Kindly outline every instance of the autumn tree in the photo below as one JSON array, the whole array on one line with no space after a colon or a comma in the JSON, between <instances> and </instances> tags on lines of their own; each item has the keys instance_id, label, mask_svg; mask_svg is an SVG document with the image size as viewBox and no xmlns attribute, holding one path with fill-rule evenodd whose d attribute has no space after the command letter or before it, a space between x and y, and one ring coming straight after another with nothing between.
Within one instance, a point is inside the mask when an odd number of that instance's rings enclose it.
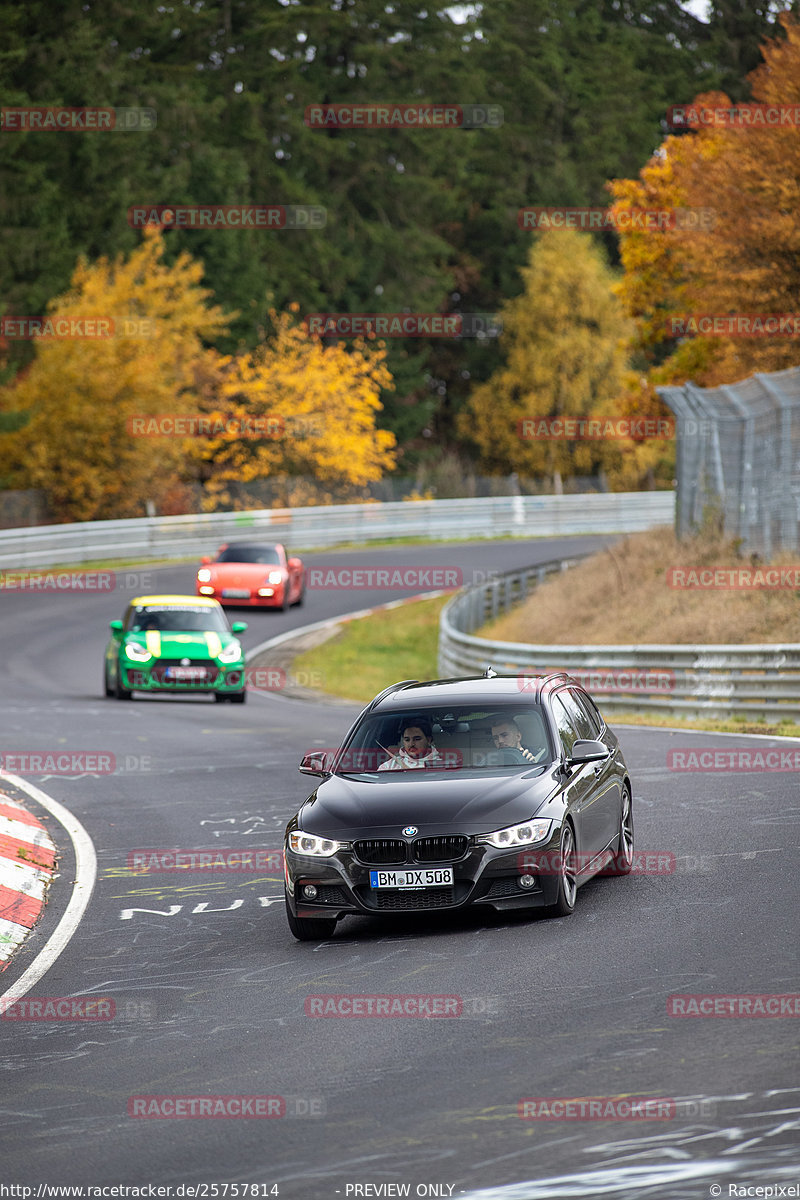
<instances>
[{"instance_id":1,"label":"autumn tree","mask_svg":"<svg viewBox=\"0 0 800 1200\"><path fill-rule=\"evenodd\" d=\"M3 436L4 460L14 468L16 486L41 489L59 521L143 516L147 499L162 509L181 482L182 446L174 440L136 436L135 419L145 414L181 414L198 406L194 382L201 363L211 353L202 344L224 332L227 319L220 308L209 304L209 291L200 286L203 266L184 253L170 267L164 262L162 236L149 233L130 257L80 263L73 274L71 289L51 303L48 314L55 332L66 331L69 336L37 337L33 364L0 393L0 409L29 418L20 430Z\"/></svg>"},{"instance_id":2,"label":"autumn tree","mask_svg":"<svg viewBox=\"0 0 800 1200\"><path fill-rule=\"evenodd\" d=\"M392 387L384 343L357 341L352 345L326 345L296 320L296 304L290 313L270 313L274 333L253 352L216 359L212 375L205 382L201 407L209 423L211 436L186 443L186 450L205 489L205 507L248 507L238 496L238 485L266 478L282 483L285 505L327 501L350 488L354 491L379 478L394 465L394 434L375 426L381 407L380 393Z\"/></svg>"},{"instance_id":3,"label":"autumn tree","mask_svg":"<svg viewBox=\"0 0 800 1200\"><path fill-rule=\"evenodd\" d=\"M702 126L680 137L670 137L635 180L618 180L611 186L617 213L629 207L668 208L678 205L712 217L703 227L622 233L621 254L625 275L619 292L628 311L637 321L640 346L649 354L649 383L682 382L689 378L704 386L733 382L755 372L779 370L798 363L797 338L692 336L677 343L665 341L667 318L695 314L796 314L800 301L800 123L795 119L773 123L757 121L757 107L749 122ZM785 35L766 44L763 64L750 77L754 102L795 113L800 107L800 24L785 14L781 19ZM692 108L731 108L727 96L716 93L697 97Z\"/></svg>"},{"instance_id":4,"label":"autumn tree","mask_svg":"<svg viewBox=\"0 0 800 1200\"><path fill-rule=\"evenodd\" d=\"M606 178L634 174L657 142L666 105L718 86L739 95L761 38L774 29L775 9L798 0L713 0L708 21L697 20L679 0L506 0L460 5L441 0L415 5L368 0L305 3L223 0L176 4L100 4L77 0L0 0L0 86L4 105L142 106L157 112L156 126L145 132L6 134L0 138L0 294L7 313L40 314L68 285L75 261L132 252L140 235L127 223L128 208L143 203L281 203L325 206L329 218L324 228L280 231L172 229L165 237L169 262L185 251L202 261L217 304L239 313L215 347L226 354L256 347L267 309L298 301L303 312L418 311L495 312L501 301L516 294L529 240L514 219L521 205L603 204ZM394 431L412 460L430 430L449 441L465 397L497 364L477 340L397 341L392 342L387 360L398 387L384 396L380 423ZM392 101L499 104L505 115L501 127L473 130L311 130L303 119L310 103ZM12 342L8 360L15 371L30 361L26 343Z\"/></svg>"},{"instance_id":5,"label":"autumn tree","mask_svg":"<svg viewBox=\"0 0 800 1200\"><path fill-rule=\"evenodd\" d=\"M595 416L606 412L615 416L614 405L623 389L627 342L632 329L613 290L614 278L601 249L590 236L570 230L544 231L531 248L527 267L523 269L524 293L502 307L504 366L473 392L462 420L462 433L476 444L488 469L503 472L514 471L527 476L588 474L604 466L604 448L600 442L543 440L526 437L521 421L533 418Z\"/></svg>"}]
</instances>

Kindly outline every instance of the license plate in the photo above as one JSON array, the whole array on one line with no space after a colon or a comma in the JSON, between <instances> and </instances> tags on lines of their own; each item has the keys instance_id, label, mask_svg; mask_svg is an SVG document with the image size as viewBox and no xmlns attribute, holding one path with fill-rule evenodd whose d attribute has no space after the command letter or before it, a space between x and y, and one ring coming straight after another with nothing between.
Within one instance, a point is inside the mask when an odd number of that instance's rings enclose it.
<instances>
[{"instance_id":1,"label":"license plate","mask_svg":"<svg viewBox=\"0 0 800 1200\"><path fill-rule=\"evenodd\" d=\"M249 589L244 589L228 588L222 590L222 597L232 599L250 599L251 594Z\"/></svg>"},{"instance_id":2,"label":"license plate","mask_svg":"<svg viewBox=\"0 0 800 1200\"><path fill-rule=\"evenodd\" d=\"M206 679L207 669L203 666L173 666L166 669L164 678L178 681L185 680Z\"/></svg>"},{"instance_id":3,"label":"license plate","mask_svg":"<svg viewBox=\"0 0 800 1200\"><path fill-rule=\"evenodd\" d=\"M391 888L398 889L414 889L453 885L453 867L441 867L436 868L407 869L399 870L370 870L370 884L373 889Z\"/></svg>"}]
</instances>

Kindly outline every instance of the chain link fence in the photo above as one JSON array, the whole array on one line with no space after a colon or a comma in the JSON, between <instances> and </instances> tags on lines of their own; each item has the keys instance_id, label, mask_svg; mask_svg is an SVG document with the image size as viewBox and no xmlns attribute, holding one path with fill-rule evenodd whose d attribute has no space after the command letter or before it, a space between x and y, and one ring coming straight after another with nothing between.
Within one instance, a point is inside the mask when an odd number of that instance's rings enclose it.
<instances>
[{"instance_id":1,"label":"chain link fence","mask_svg":"<svg viewBox=\"0 0 800 1200\"><path fill-rule=\"evenodd\" d=\"M683 538L702 525L708 513L720 512L727 536L741 538L744 553L757 553L769 561L775 552L797 550L800 509L800 366L769 374L757 374L737 384L702 389L691 383L656 389L676 417L677 535Z\"/></svg>"}]
</instances>

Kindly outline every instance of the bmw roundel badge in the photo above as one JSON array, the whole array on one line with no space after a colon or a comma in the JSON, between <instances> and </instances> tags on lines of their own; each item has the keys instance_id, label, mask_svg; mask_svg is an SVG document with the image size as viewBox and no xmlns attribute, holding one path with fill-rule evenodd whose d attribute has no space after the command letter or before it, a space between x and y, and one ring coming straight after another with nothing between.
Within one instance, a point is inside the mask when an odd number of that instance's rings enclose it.
<instances>
[{"instance_id":1,"label":"bmw roundel badge","mask_svg":"<svg viewBox=\"0 0 800 1200\"><path fill-rule=\"evenodd\" d=\"M410 825L405 827L402 831L402 835L409 837L416 835L418 831L417 827Z\"/></svg>"}]
</instances>

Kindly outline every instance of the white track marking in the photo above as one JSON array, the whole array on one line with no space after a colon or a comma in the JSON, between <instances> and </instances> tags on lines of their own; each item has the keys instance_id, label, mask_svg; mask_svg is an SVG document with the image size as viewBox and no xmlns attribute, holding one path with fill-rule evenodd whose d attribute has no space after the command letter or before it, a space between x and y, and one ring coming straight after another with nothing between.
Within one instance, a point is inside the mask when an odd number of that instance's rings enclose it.
<instances>
[{"instance_id":1,"label":"white track marking","mask_svg":"<svg viewBox=\"0 0 800 1200\"><path fill-rule=\"evenodd\" d=\"M0 996L6 1004L23 996L42 978L63 951L76 931L90 900L97 874L96 854L91 838L76 817L57 801L29 782L13 775L3 776L21 791L37 802L63 826L71 839L75 855L75 878L72 894L62 917L50 938L21 977Z\"/></svg>"}]
</instances>

